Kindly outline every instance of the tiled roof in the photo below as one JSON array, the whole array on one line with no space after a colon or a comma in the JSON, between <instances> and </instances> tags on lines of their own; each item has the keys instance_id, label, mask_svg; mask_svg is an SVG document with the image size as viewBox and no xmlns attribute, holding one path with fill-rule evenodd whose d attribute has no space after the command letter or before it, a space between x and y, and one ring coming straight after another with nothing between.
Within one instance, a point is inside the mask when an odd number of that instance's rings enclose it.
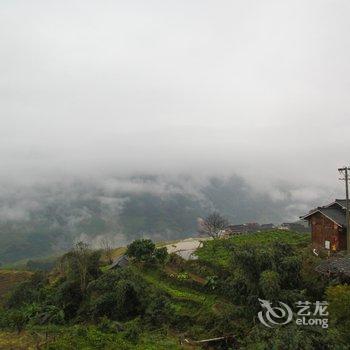
<instances>
[{"instance_id":1,"label":"tiled roof","mask_svg":"<svg viewBox=\"0 0 350 350\"><path fill-rule=\"evenodd\" d=\"M341 209L329 208L323 208L319 209L319 211L326 216L330 218L330 219L343 226L346 226L346 214L345 210Z\"/></svg>"},{"instance_id":2,"label":"tiled roof","mask_svg":"<svg viewBox=\"0 0 350 350\"><path fill-rule=\"evenodd\" d=\"M341 206L345 209L346 209L346 200L344 199L336 199L335 202Z\"/></svg>"},{"instance_id":3,"label":"tiled roof","mask_svg":"<svg viewBox=\"0 0 350 350\"><path fill-rule=\"evenodd\" d=\"M340 208L332 207L320 207L300 218L305 219L306 219L318 212L324 215L339 225L346 227L346 211L343 209L339 207Z\"/></svg>"},{"instance_id":4,"label":"tiled roof","mask_svg":"<svg viewBox=\"0 0 350 350\"><path fill-rule=\"evenodd\" d=\"M346 257L341 257L333 258L326 260L321 263L316 267L316 271L320 273L328 274L342 274L346 275L350 277L350 257L348 256Z\"/></svg>"},{"instance_id":5,"label":"tiled roof","mask_svg":"<svg viewBox=\"0 0 350 350\"><path fill-rule=\"evenodd\" d=\"M116 267L123 267L127 265L128 263L128 259L126 255L123 255L119 257L109 266L109 269L112 269Z\"/></svg>"}]
</instances>

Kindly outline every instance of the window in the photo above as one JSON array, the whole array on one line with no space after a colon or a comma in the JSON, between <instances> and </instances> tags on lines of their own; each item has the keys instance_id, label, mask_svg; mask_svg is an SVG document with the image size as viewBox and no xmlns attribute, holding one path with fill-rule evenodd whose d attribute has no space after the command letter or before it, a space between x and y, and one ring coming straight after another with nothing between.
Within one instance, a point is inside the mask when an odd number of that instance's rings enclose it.
<instances>
[{"instance_id":1,"label":"window","mask_svg":"<svg viewBox=\"0 0 350 350\"><path fill-rule=\"evenodd\" d=\"M330 249L330 241L329 240L325 240L325 249Z\"/></svg>"}]
</instances>

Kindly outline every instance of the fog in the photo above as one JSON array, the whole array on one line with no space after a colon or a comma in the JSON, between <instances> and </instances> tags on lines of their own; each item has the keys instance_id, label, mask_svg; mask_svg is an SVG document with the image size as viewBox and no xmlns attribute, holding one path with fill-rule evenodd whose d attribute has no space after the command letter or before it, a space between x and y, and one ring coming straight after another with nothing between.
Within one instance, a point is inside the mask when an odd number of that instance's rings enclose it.
<instances>
[{"instance_id":1,"label":"fog","mask_svg":"<svg viewBox=\"0 0 350 350\"><path fill-rule=\"evenodd\" d=\"M1 1L0 14L0 122L0 184L3 192L18 184L30 186L82 178L110 184L115 175L124 178L136 174L160 174L166 177L185 174L204 182L207 175L228 176L234 173L242 176L259 191L265 191L277 200L285 188L303 203L320 198L326 200L343 194L343 184L338 181L337 168L349 162L348 136L350 132L349 112L350 62L350 2L318 0L258 1L170 1L166 0L136 1L13 1ZM26 213L14 209L7 215L20 216ZM37 205L29 200L25 205L29 207ZM162 183L153 190L162 192ZM139 185L131 184L136 191Z\"/></svg>"}]
</instances>

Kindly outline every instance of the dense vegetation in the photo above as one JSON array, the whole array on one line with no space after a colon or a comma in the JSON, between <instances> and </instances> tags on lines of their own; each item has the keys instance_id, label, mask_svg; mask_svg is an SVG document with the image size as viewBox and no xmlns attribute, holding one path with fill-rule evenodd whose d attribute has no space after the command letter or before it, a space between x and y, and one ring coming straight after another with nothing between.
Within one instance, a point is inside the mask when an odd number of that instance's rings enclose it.
<instances>
[{"instance_id":1,"label":"dense vegetation","mask_svg":"<svg viewBox=\"0 0 350 350\"><path fill-rule=\"evenodd\" d=\"M312 255L308 246L309 236L291 232L273 231L263 233L243 235L224 240L218 239L207 241L198 252L199 260L185 261L176 255L167 255L165 249L159 249L149 240L138 240L129 245L126 251L129 258L129 266L113 269L108 269L102 252L93 250L81 243L60 259L56 267L50 272L35 272L30 278L16 286L6 298L0 313L0 349L15 331L20 334L16 341L22 340L23 344L36 344L44 349L182 349L198 340L224 336L226 340L209 343L215 349L235 348L250 349L348 349L350 342L348 331L350 324L350 287L346 283L328 279L317 274L313 269L319 259ZM319 326L297 326L294 322L274 328L267 328L258 321L257 315L261 308L258 298L273 301L282 301L291 305L300 300L316 301L329 300L330 326L327 330Z\"/></svg>"}]
</instances>

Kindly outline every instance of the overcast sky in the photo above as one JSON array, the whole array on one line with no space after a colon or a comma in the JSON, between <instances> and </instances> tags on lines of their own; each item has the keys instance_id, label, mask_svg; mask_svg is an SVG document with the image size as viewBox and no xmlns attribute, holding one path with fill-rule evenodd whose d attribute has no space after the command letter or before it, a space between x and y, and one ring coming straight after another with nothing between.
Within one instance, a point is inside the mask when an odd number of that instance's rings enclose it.
<instances>
[{"instance_id":1,"label":"overcast sky","mask_svg":"<svg viewBox=\"0 0 350 350\"><path fill-rule=\"evenodd\" d=\"M252 178L267 179L284 179L297 182L338 185L337 167L350 163L349 141L350 129L350 2L346 0L296 0L256 1L246 0L214 1L202 0L54 1L0 0L0 153L2 178L41 177L51 175L148 172L161 173L207 173L226 174L235 172Z\"/></svg>"}]
</instances>

